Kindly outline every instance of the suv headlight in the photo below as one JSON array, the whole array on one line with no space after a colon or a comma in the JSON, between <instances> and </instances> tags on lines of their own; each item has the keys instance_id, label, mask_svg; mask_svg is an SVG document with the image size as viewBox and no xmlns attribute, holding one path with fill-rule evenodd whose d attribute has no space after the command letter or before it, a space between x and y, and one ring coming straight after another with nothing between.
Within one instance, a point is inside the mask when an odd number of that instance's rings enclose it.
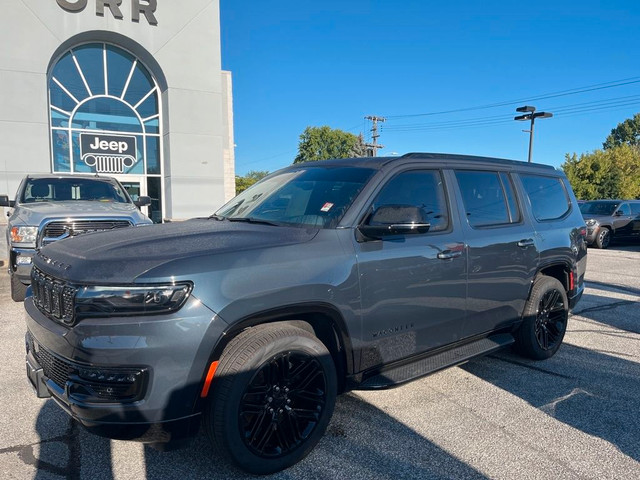
<instances>
[{"instance_id":1,"label":"suv headlight","mask_svg":"<svg viewBox=\"0 0 640 480\"><path fill-rule=\"evenodd\" d=\"M75 313L76 319L91 317L118 316L149 315L174 312L180 309L188 298L193 287L190 282L170 285L126 286L91 286L79 288L75 296Z\"/></svg>"},{"instance_id":2,"label":"suv headlight","mask_svg":"<svg viewBox=\"0 0 640 480\"><path fill-rule=\"evenodd\" d=\"M594 219L590 219L586 220L586 225L589 226L593 226L597 224L597 221Z\"/></svg>"},{"instance_id":3,"label":"suv headlight","mask_svg":"<svg viewBox=\"0 0 640 480\"><path fill-rule=\"evenodd\" d=\"M19 226L15 227L12 227L10 232L11 244L31 244L35 245L38 232L38 227L32 226Z\"/></svg>"}]
</instances>

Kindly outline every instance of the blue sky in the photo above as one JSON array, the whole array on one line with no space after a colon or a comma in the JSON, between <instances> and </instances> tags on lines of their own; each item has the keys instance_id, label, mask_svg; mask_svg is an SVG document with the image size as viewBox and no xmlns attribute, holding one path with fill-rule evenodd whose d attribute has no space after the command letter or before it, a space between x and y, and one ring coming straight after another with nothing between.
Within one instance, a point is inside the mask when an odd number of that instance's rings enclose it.
<instances>
[{"instance_id":1,"label":"blue sky","mask_svg":"<svg viewBox=\"0 0 640 480\"><path fill-rule=\"evenodd\" d=\"M243 175L252 170L278 170L294 161L300 134L308 126L327 125L367 136L371 125L363 119L368 114L388 117L381 130L381 156L419 151L485 155L526 160L529 135L523 132L529 123L512 121L517 106L531 104L555 117L536 121L532 159L559 167L566 153L584 153L601 147L611 128L640 110L640 1L538 1L534 2L401 0L395 1L347 0L258 2L242 0L221 0L222 65L233 73L236 174ZM495 104L499 106L446 113L441 112ZM541 98L558 93L554 98Z\"/></svg>"}]
</instances>

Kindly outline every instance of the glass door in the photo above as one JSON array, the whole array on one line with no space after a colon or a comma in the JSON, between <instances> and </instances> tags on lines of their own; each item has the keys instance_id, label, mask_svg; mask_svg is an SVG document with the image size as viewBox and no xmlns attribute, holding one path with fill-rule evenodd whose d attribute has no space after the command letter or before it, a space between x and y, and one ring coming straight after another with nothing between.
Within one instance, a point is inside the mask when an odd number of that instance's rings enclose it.
<instances>
[{"instance_id":1,"label":"glass door","mask_svg":"<svg viewBox=\"0 0 640 480\"><path fill-rule=\"evenodd\" d=\"M146 182L144 181L144 177L125 175L124 176L114 175L115 178L117 178L134 202L141 196L147 196L146 187ZM149 216L149 207L145 206L140 208L140 209L145 215Z\"/></svg>"}]
</instances>

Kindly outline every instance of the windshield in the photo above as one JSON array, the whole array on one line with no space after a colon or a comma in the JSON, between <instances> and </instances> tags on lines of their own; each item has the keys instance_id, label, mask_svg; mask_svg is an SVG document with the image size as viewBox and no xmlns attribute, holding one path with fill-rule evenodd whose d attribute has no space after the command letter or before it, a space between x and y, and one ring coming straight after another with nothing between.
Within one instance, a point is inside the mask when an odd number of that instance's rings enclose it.
<instances>
[{"instance_id":1,"label":"windshield","mask_svg":"<svg viewBox=\"0 0 640 480\"><path fill-rule=\"evenodd\" d=\"M613 214L616 209L619 205L619 202L596 201L590 201L580 205L580 210L583 215L594 215L609 216Z\"/></svg>"},{"instance_id":2,"label":"windshield","mask_svg":"<svg viewBox=\"0 0 640 480\"><path fill-rule=\"evenodd\" d=\"M42 178L40 179L28 179L22 194L21 203L68 201L96 201L107 202L128 203L129 200L126 194L120 186L110 181L75 178Z\"/></svg>"},{"instance_id":3,"label":"windshield","mask_svg":"<svg viewBox=\"0 0 640 480\"><path fill-rule=\"evenodd\" d=\"M239 221L246 220L297 226L309 226L317 228L334 228L363 187L375 171L371 169L350 167L311 167L285 171L269 176L238 195L216 212L217 216Z\"/></svg>"}]
</instances>

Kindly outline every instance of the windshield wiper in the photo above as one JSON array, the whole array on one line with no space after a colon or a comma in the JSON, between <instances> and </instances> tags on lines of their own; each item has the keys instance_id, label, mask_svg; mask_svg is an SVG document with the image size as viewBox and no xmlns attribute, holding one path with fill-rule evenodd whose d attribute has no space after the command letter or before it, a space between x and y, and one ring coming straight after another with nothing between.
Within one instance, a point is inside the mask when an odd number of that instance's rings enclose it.
<instances>
[{"instance_id":1,"label":"windshield wiper","mask_svg":"<svg viewBox=\"0 0 640 480\"><path fill-rule=\"evenodd\" d=\"M226 219L232 222L238 222L251 223L268 225L275 226L280 226L280 224L252 217L229 217Z\"/></svg>"},{"instance_id":2,"label":"windshield wiper","mask_svg":"<svg viewBox=\"0 0 640 480\"><path fill-rule=\"evenodd\" d=\"M213 214L206 218L211 219L213 219L218 221L222 221L226 219L226 217L215 214Z\"/></svg>"}]
</instances>

